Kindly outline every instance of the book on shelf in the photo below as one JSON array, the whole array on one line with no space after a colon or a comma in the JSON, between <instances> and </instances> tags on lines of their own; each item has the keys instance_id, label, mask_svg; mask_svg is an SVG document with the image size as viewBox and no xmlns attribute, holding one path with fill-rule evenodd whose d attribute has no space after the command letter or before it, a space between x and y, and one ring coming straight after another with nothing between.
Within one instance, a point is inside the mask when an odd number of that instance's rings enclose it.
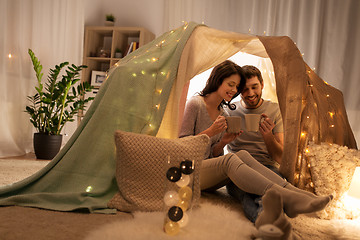
<instances>
[{"instance_id":1,"label":"book on shelf","mask_svg":"<svg viewBox=\"0 0 360 240\"><path fill-rule=\"evenodd\" d=\"M128 48L127 52L126 56L127 55L136 50L139 46L139 42L132 41L129 45Z\"/></svg>"}]
</instances>

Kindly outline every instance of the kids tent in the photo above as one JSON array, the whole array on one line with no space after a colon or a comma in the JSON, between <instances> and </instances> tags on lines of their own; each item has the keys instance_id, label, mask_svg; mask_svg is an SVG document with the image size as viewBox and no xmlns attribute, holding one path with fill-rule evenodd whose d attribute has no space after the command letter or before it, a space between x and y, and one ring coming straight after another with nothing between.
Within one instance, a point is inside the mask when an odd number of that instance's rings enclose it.
<instances>
[{"instance_id":1,"label":"kids tent","mask_svg":"<svg viewBox=\"0 0 360 240\"><path fill-rule=\"evenodd\" d=\"M297 168L297 162L309 141L335 143L353 148L357 147L353 134L348 122L341 92L324 82L307 66L295 44L287 37L269 37L220 31L193 22L166 33L122 59L109 71L108 76L77 130L56 157L42 170L22 181L0 188L0 205L11 205L28 206L63 211L69 211L77 209L86 209L91 212L111 212L115 210L107 208L107 203L117 191L115 176L115 154L114 131L120 130L151 135L164 138L176 138L184 109L188 83L192 77L214 66L240 51L271 60L276 78L276 91L283 119L285 132L283 161L280 171L293 183L295 172L303 170Z\"/></svg>"}]
</instances>

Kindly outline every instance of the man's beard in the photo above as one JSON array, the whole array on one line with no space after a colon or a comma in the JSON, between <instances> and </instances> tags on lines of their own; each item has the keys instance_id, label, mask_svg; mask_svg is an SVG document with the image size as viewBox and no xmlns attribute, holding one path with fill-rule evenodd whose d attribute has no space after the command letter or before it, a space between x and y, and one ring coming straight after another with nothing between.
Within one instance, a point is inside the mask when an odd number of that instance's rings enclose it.
<instances>
[{"instance_id":1,"label":"man's beard","mask_svg":"<svg viewBox=\"0 0 360 240\"><path fill-rule=\"evenodd\" d=\"M259 104L261 101L262 100L261 95L257 95L256 100L256 102L250 101L249 102L248 98L246 98L244 99L243 97L243 101L248 108L256 108Z\"/></svg>"}]
</instances>

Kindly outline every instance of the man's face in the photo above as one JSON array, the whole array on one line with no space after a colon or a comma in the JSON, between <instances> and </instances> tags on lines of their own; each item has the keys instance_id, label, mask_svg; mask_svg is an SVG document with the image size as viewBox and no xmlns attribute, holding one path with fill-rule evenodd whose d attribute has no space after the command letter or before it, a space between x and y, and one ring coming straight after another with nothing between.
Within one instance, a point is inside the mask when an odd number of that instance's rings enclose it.
<instances>
[{"instance_id":1,"label":"man's face","mask_svg":"<svg viewBox=\"0 0 360 240\"><path fill-rule=\"evenodd\" d=\"M243 91L241 93L241 97L245 106L243 107L248 108L256 108L260 106L262 102L262 98L261 100L263 86L260 82L257 76L251 78L246 80L246 84Z\"/></svg>"}]
</instances>

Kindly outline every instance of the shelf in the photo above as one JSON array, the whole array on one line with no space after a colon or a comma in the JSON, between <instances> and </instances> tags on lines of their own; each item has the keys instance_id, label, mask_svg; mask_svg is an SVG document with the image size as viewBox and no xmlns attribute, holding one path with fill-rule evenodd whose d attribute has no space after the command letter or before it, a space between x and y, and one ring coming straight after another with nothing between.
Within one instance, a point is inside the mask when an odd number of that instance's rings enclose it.
<instances>
[{"instance_id":1,"label":"shelf","mask_svg":"<svg viewBox=\"0 0 360 240\"><path fill-rule=\"evenodd\" d=\"M122 58L115 58L115 50L120 49L123 56L126 55L129 46L132 41L138 42L140 47L151 41L155 38L154 34L144 28L138 27L123 27L101 26L87 26L85 29L84 53L83 64L88 66L88 68L84 69L82 81L87 81L91 84L91 73L93 70L98 71L106 71Z\"/></svg>"},{"instance_id":2,"label":"shelf","mask_svg":"<svg viewBox=\"0 0 360 240\"><path fill-rule=\"evenodd\" d=\"M82 70L81 80L82 82L86 81L91 83L92 72L95 71L105 72L122 58L115 58L115 53L117 49L121 50L123 56L125 56L132 41L138 42L140 47L151 41L155 38L155 35L146 29L141 27L126 27L104 26L85 26L85 32L83 58L83 64L89 67ZM79 113L78 121L80 122L83 114Z\"/></svg>"}]
</instances>

